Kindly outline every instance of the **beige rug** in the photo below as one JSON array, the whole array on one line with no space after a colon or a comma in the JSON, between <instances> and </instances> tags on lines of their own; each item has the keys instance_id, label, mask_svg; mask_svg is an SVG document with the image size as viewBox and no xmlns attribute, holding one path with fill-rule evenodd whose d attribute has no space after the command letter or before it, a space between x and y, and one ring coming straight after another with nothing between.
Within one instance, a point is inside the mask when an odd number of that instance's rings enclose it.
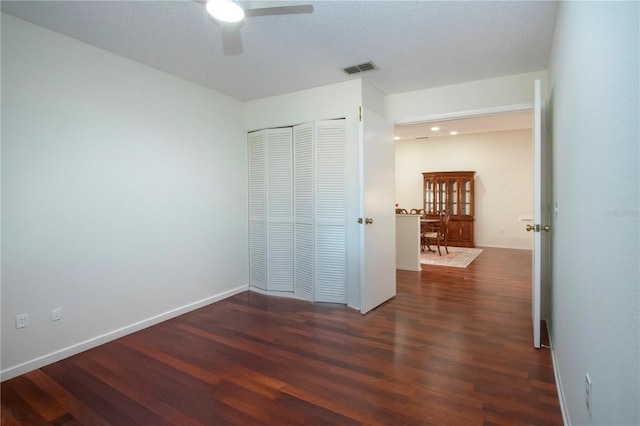
<instances>
[{"instance_id":1,"label":"beige rug","mask_svg":"<svg viewBox=\"0 0 640 426\"><path fill-rule=\"evenodd\" d=\"M449 254L447 254L445 248L441 247L442 256L438 255L437 248L436 246L432 245L432 249L434 249L436 253L430 252L422 252L420 255L420 260L421 264L465 268L482 252L482 249L474 248L453 247L449 247Z\"/></svg>"}]
</instances>

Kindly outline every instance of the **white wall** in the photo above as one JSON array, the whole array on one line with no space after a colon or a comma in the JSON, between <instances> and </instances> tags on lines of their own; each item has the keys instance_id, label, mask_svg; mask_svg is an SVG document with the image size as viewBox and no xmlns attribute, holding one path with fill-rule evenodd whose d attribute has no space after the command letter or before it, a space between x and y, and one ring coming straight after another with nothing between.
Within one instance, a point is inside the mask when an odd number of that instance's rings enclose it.
<instances>
[{"instance_id":1,"label":"white wall","mask_svg":"<svg viewBox=\"0 0 640 426\"><path fill-rule=\"evenodd\" d=\"M248 278L246 135L242 121L242 103L212 91L2 13L2 379L9 378L165 318L247 288ZM29 313L30 325L22 330L14 327L14 316L19 313ZM48 321L52 308L63 308L61 321Z\"/></svg>"},{"instance_id":2,"label":"white wall","mask_svg":"<svg viewBox=\"0 0 640 426\"><path fill-rule=\"evenodd\" d=\"M420 260L420 253L421 249L420 232L421 224L419 215L411 214L397 214L395 217L396 226L395 230L396 238L395 244L396 248L396 269L400 269L414 271L421 271Z\"/></svg>"},{"instance_id":3,"label":"white wall","mask_svg":"<svg viewBox=\"0 0 640 426\"><path fill-rule=\"evenodd\" d=\"M477 246L505 247L523 249L532 249L531 233L527 233L525 228L526 223L518 220L519 216L533 214L533 179L532 134L531 129L525 129L465 135L434 137L424 140L396 141L396 198L401 208L423 208L423 188L422 173L436 171L476 171L475 190L475 242Z\"/></svg>"},{"instance_id":4,"label":"white wall","mask_svg":"<svg viewBox=\"0 0 640 426\"><path fill-rule=\"evenodd\" d=\"M561 2L559 6L550 67L553 161L553 194L559 205L559 213L552 226L552 292L551 331L557 368L566 404L569 425L640 425L640 202L639 103L639 2ZM591 415L587 411L585 400L585 375L588 371L592 378Z\"/></svg>"},{"instance_id":5,"label":"white wall","mask_svg":"<svg viewBox=\"0 0 640 426\"><path fill-rule=\"evenodd\" d=\"M458 117L491 112L503 112L515 107L531 108L533 103L534 80L540 79L542 83L543 93L545 93L546 81L546 71L540 71L469 82L391 95L385 98L386 117L395 123L419 122L427 119Z\"/></svg>"}]
</instances>

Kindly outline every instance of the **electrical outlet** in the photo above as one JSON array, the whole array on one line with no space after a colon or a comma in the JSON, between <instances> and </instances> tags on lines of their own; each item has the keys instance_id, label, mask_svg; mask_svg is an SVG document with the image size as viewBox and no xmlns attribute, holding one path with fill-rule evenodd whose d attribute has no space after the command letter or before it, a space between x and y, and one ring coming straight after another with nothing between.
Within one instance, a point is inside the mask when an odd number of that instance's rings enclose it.
<instances>
[{"instance_id":1,"label":"electrical outlet","mask_svg":"<svg viewBox=\"0 0 640 426\"><path fill-rule=\"evenodd\" d=\"M29 325L28 316L28 314L24 313L16 315L15 320L15 324L16 328L23 328Z\"/></svg>"},{"instance_id":2,"label":"electrical outlet","mask_svg":"<svg viewBox=\"0 0 640 426\"><path fill-rule=\"evenodd\" d=\"M588 414L591 415L590 404L590 399L592 387L592 384L591 379L589 373L585 373L585 400Z\"/></svg>"},{"instance_id":3,"label":"electrical outlet","mask_svg":"<svg viewBox=\"0 0 640 426\"><path fill-rule=\"evenodd\" d=\"M57 321L61 319L61 308L56 308L51 311L51 317L50 317L52 322L55 321Z\"/></svg>"}]
</instances>

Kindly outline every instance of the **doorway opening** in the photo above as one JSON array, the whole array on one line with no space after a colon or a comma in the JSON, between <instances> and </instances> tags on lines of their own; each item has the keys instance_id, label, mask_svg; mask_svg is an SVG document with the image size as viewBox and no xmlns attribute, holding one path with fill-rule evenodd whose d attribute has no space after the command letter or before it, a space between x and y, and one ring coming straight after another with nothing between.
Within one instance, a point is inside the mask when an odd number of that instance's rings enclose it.
<instances>
[{"instance_id":1,"label":"doorway opening","mask_svg":"<svg viewBox=\"0 0 640 426\"><path fill-rule=\"evenodd\" d=\"M534 161L532 136L533 120L532 109L518 106L515 110L474 114L462 113L457 117L453 114L407 121L395 124L396 151L396 204L405 209L423 208L424 199L422 173L467 170L476 171L475 190L475 243L479 246L532 250L531 236L523 229L533 215L533 201L531 195L533 188L533 167Z\"/></svg>"}]
</instances>

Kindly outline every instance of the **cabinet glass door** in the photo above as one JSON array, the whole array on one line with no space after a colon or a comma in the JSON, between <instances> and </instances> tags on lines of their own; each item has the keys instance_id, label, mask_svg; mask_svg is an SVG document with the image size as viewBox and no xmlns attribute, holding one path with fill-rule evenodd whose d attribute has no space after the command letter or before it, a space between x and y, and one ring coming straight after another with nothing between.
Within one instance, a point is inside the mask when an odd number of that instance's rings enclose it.
<instances>
[{"instance_id":1,"label":"cabinet glass door","mask_svg":"<svg viewBox=\"0 0 640 426\"><path fill-rule=\"evenodd\" d=\"M461 215L472 215L471 204L471 187L472 183L470 179L464 178L461 183Z\"/></svg>"},{"instance_id":2,"label":"cabinet glass door","mask_svg":"<svg viewBox=\"0 0 640 426\"><path fill-rule=\"evenodd\" d=\"M446 208L447 188L447 183L445 179L437 179L435 184L436 188L436 214L440 215L444 212Z\"/></svg>"},{"instance_id":3,"label":"cabinet glass door","mask_svg":"<svg viewBox=\"0 0 640 426\"><path fill-rule=\"evenodd\" d=\"M447 205L446 210L449 214L453 215L457 215L458 197L458 183L457 179L449 179L448 184Z\"/></svg>"},{"instance_id":4,"label":"cabinet glass door","mask_svg":"<svg viewBox=\"0 0 640 426\"><path fill-rule=\"evenodd\" d=\"M424 199L424 209L426 214L433 214L434 208L434 181L431 179L426 179L424 182L424 192L425 190Z\"/></svg>"}]
</instances>

